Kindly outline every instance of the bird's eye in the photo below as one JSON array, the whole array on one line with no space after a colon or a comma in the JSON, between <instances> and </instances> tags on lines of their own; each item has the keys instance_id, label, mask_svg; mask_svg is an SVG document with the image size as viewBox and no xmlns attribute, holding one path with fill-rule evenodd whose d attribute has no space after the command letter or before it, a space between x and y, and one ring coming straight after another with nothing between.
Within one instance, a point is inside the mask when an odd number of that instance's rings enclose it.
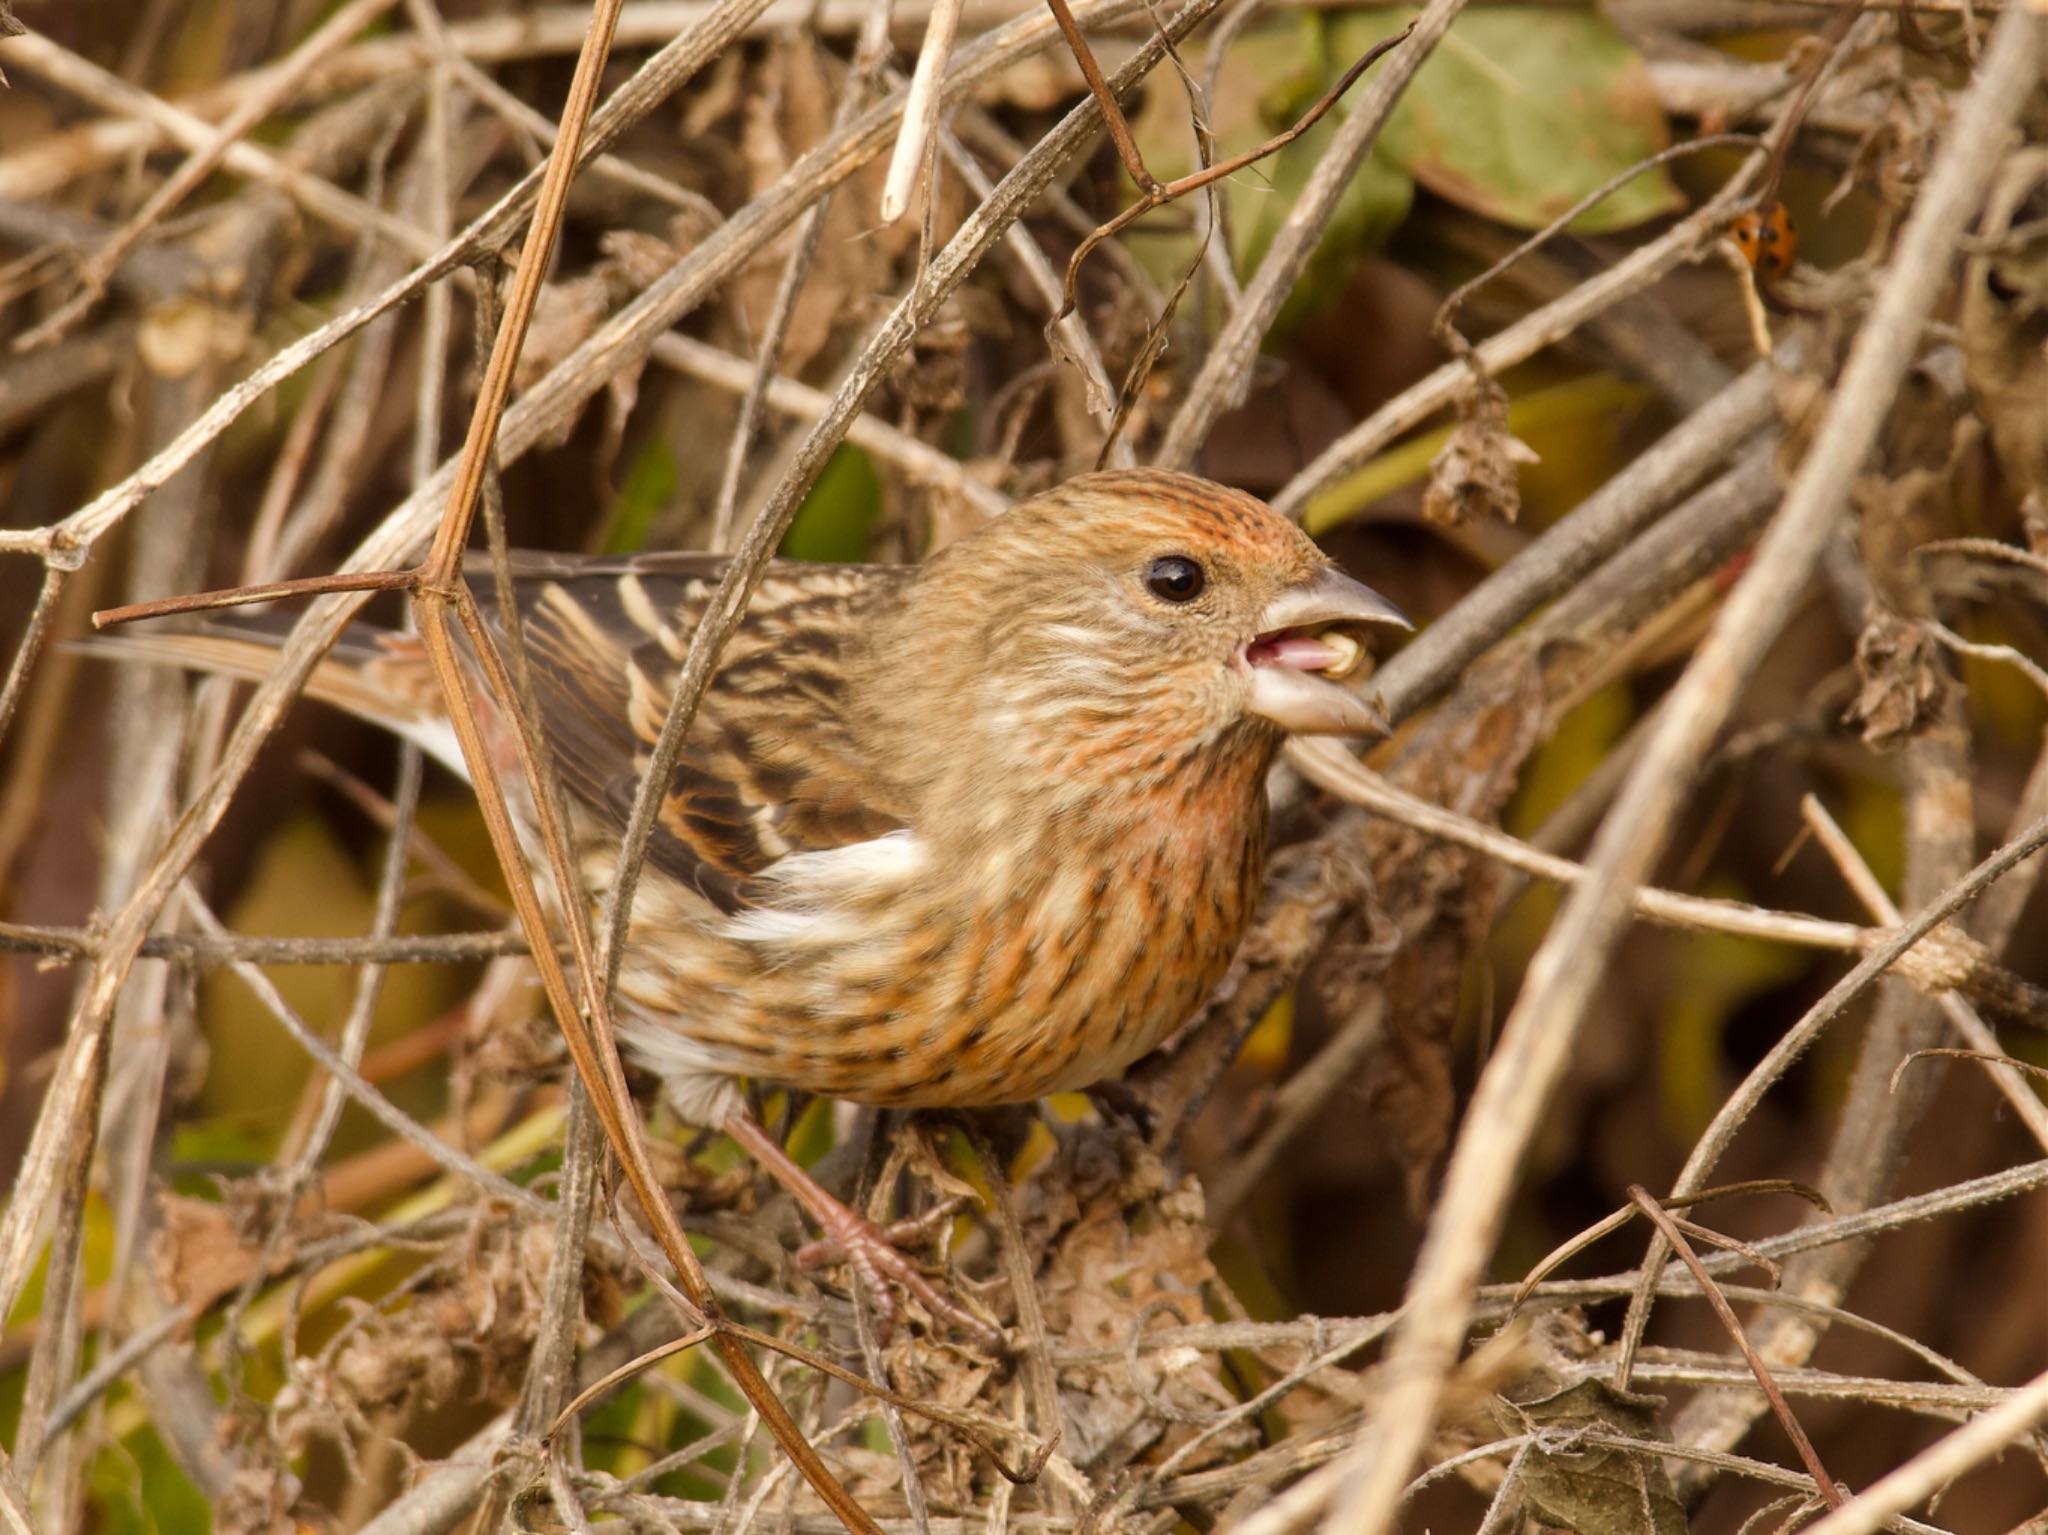
<instances>
[{"instance_id":1,"label":"bird's eye","mask_svg":"<svg viewBox=\"0 0 2048 1535\"><path fill-rule=\"evenodd\" d=\"M1198 562L1185 556L1172 555L1155 559L1148 568L1145 579L1148 590L1160 599L1177 604L1187 603L1200 595L1206 584L1206 574Z\"/></svg>"}]
</instances>

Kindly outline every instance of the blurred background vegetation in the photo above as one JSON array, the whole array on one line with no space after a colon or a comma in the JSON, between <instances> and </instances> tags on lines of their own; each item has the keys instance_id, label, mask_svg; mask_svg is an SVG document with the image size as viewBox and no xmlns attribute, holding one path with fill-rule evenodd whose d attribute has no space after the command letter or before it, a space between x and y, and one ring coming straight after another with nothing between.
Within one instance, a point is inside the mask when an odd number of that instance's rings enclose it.
<instances>
[{"instance_id":1,"label":"blurred background vegetation","mask_svg":"<svg viewBox=\"0 0 2048 1535\"><path fill-rule=\"evenodd\" d=\"M1801 448L1802 387L1825 392L1930 153L1969 74L1991 6L1840 34L1834 6L1616 1L1467 7L1400 98L1250 368L1245 402L1206 433L1195 467L1264 496L1299 490L1305 522L1340 560L1427 625L1757 359L1757 316L1780 352L1783 467ZM306 1188L280 1180L309 1142L326 1076L225 963L142 962L127 983L98 1157L80 1169L77 1272L46 1294L46 1252L0 1333L0 1440L47 1530L355 1529L516 1399L536 1326L552 1225L438 1167L352 1103ZM345 191L419 236L415 249L228 165L152 222L106 292L59 332L35 335L77 293L80 268L185 158L141 103L176 102L203 123L251 99L340 6L310 0L16 0L41 52L0 41L0 528L53 525L120 480L264 358L381 288L537 164L581 27L574 7L418 0L379 8L283 90L246 131L269 157ZM1494 909L1498 875L1460 861L1435 920L1457 927L1454 963L1390 981L1374 944L1404 921L1403 888L1360 892L1139 1191L1089 1170L1089 1135L1134 1156L1107 1107L990 1119L1042 1259L1054 1326L1118 1355L1066 1363L1059 1381L1096 1487L1174 1451L1202 1411L1244 1400L1301 1361L1248 1348L1200 1354L1185 1398L1117 1376L1151 1293L1123 1283L1152 1264L1182 1323L1371 1316L1397 1304L1447 1135L1558 899L1545 885ZM1805 830L1801 801L1817 795L1895 896L1908 864L1900 741L1931 728L1966 741L1965 842L1981 852L2007 835L2048 728L2039 677L1990 650L1929 663L1938 680L1890 735L1849 717L1865 622L1853 579L1817 582L1743 699L1659 870L1661 884L1780 910L1868 923L1870 915ZM262 396L63 583L52 633L80 635L94 607L331 568L459 442L475 380L475 280L446 312L400 307ZM1014 498L1091 467L1105 440L1082 370L1054 360L1042 281L1003 245L944 306L867 405L802 505L784 552L802 560L915 560ZM1843 957L1779 943L1640 926L1609 975L1494 1259L1515 1280L1633 1185L1667 1187L1731 1087L1841 974ZM523 362L523 389L595 335L609 314L747 209L830 132L848 82L859 6L775 6L616 146L630 173L585 174ZM82 928L122 900L217 749L229 695L42 648L0 745L0 915L19 928ZM768 325L793 236L761 242L659 352L621 364L562 431L507 458L505 524L515 546L591 552L705 547L724 535L717 504L741 396ZM1748 153L1732 143L1627 174L1670 144L1781 124L1829 48L1847 61L1800 104L1768 176L1798 232L1799 265L1766 304L1719 235L1601 320L1503 371L1511 516L1442 517L1444 410L1339 476L1297 478L1339 437L1446 360L1433 324L1444 295L1610 184L1614 190L1482 289L1456 317L1475 341L1569 291L1676 226ZM232 934L345 939L371 931L386 852L397 749L377 732L316 705L293 710L191 872L194 893ZM558 1167L564 1065L538 993L516 959L395 966L382 976L361 1074L439 1139L548 1195ZM1186 281L1123 434L1143 458L1335 137L1347 106L1268 161L1148 216L1081 269L1079 318L1114 381ZM1878 1239L1842 1303L1997 1387L2048 1367L2048 1203L2039 1191ZM1505 764L1500 826L1576 853L1633 734L1684 664L1742 556L1576 691L1543 696ZM655 1526L688 1502L737 1517L774 1462L723 1378L696 1354L659 1366L584 1418L580 1464L620 1499L602 1506ZM1403 8L1272 4L1206 25L1181 50L1202 89L1209 158L1251 147L1293 121L1368 46L1415 14ZM916 273L919 219L881 227L871 157L831 200L777 372L826 393ZM1912 541L1971 536L2041 551L2027 473L1957 377L1958 299L1928 346L1939 473ZM418 806L397 931L496 930L505 895L467 789L430 768ZM85 969L45 954L0 954L0 1184L13 1175L50 1082ZM1751 1117L1718 1179L1817 1179L1874 1003L1825 1036ZM1896 1172L1897 1195L1943 1189L2044 1154L1973 1065L1943 1076ZM1206 1226L1165 1198L1225 1178L1306 1066L1361 1015L1360 973L1428 1028L1368 1038L1253 1189ZM994 70L949 120L960 151L992 179L1083 96L1071 59L1039 50ZM1931 1443L1957 1414L1875 1406L1868 1391L1796 1400L1831 1473L1853 1488ZM1313 1379L1187 1469L1268 1454L1351 1425L1369 1390L1368 1354ZM1020 225L1054 270L1133 193L1105 138ZM1930 1517L1945 1529L2036 1529L2048 1492L2038 1444L1966 1476ZM778 1235L731 1147L679 1147L668 1167L704 1231ZM1941 615L1979 645L2048 657L2038 592L1955 588L1936 594ZM1128 102L1139 146L1162 178L1197 162L1182 79L1172 66ZM358 966L263 967L277 998L315 1034L339 1037L360 993ZM918 1442L938 1513L979 1521L996 1495L987 1462L936 1434ZM877 1513L908 1517L883 1421L859 1413L834 1444ZM1810 1363L1841 1378L1943 1378L1898 1344L1836 1327ZM773 399L737 484L737 519L773 488L806 424ZM645 1306L643 1281L594 1251L585 1284L586 1343ZM0 558L0 650L11 661L28 633L45 573L20 547ZM615 85L703 8L629 3L607 84ZM1009 1413L1006 1370L891 1359L956 1404ZM1408 1516L1413 1529L1473 1529L1494 1487L1479 1472L1433 1485ZM1212 1530L1248 1516L1261 1498L1189 1491L1124 1526ZM1741 1476L1705 1489L1689 1515L1702 1532L1743 1529L1782 1490ZM1699 1217L1740 1240L1784 1232L1810 1215L1788 1192L1731 1202ZM1678 1356L1727 1350L1697 1302L1665 1303L1651 1341ZM1623 1530L1629 1520L1555 1491L1523 1510L1532 1526ZM2048 985L2048 903L2027 900L2005 959ZM929 241L943 246L973 203L957 165L929 189ZM1284 785L1280 840L1306 846L1338 807ZM1058 1530L1079 1518L1073 1492L1028 1488L1004 1507ZM1639 1225L1572 1259L1571 1273L1617 1272L1642 1260ZM771 1254L707 1240L736 1276L794 1285ZM797 1146L820 1154L850 1133L846 1117L805 1109ZM1118 1215L1118 1245L1076 1244L1072 1207ZM1090 30L1107 64L1144 35L1140 16ZM1080 1408L1146 1425L1113 1455ZM940 1160L979 1187L986 1169L942 1126ZM907 70L923 8L899 5L891 24ZM128 1339L159 1338L139 1367L97 1379ZM980 1223L965 1223L959 1263L996 1268ZM852 1405L778 1377L830 1425ZM1766 1421L1745 1453L1796 1466ZM2009 1031L2014 1057L2048 1066L2038 1032ZM2037 93L2021 126L2040 145L2048 103ZM1620 1300L1590 1307L1585 1325L1619 1325ZM974 35L1022 7L968 13Z\"/></svg>"}]
</instances>

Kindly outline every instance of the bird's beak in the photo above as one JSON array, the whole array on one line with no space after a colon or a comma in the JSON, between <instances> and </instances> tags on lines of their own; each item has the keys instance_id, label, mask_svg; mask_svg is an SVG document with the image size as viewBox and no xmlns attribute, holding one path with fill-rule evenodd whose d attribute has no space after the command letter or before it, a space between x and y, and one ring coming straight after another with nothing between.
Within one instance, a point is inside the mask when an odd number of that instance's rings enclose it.
<instances>
[{"instance_id":1,"label":"bird's beak","mask_svg":"<svg viewBox=\"0 0 2048 1535\"><path fill-rule=\"evenodd\" d=\"M1386 735L1390 725L1374 703L1339 682L1356 670L1364 650L1356 630L1378 623L1412 629L1412 623L1392 602L1331 566L1326 566L1307 582L1281 592L1260 615L1258 635L1240 651L1240 661L1250 678L1250 709L1292 733L1334 735Z\"/></svg>"}]
</instances>

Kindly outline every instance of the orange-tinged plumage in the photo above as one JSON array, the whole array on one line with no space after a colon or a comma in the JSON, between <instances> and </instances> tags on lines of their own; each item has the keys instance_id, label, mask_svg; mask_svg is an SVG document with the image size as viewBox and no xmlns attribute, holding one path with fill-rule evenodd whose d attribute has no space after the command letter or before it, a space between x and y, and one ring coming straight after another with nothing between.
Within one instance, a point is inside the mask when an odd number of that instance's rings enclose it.
<instances>
[{"instance_id":1,"label":"orange-tinged plumage","mask_svg":"<svg viewBox=\"0 0 2048 1535\"><path fill-rule=\"evenodd\" d=\"M1372 707L1332 678L1357 660L1357 628L1400 615L1336 569L1303 533L1248 496L1186 476L1143 471L1086 476L1021 505L917 567L772 565L705 698L666 796L633 914L619 985L623 1042L663 1077L680 1111L706 1124L729 1118L743 1077L886 1106L972 1105L1021 1101L1113 1076L1187 1018L1226 968L1257 900L1265 837L1263 779L1287 728L1358 734L1374 727ZM567 788L586 881L600 893L693 627L723 566L707 555L592 562L526 557L518 597L546 736ZM420 655L402 636L354 638L316 676L312 690L451 752ZM250 671L247 641L201 636L126 642L213 666Z\"/></svg>"}]
</instances>

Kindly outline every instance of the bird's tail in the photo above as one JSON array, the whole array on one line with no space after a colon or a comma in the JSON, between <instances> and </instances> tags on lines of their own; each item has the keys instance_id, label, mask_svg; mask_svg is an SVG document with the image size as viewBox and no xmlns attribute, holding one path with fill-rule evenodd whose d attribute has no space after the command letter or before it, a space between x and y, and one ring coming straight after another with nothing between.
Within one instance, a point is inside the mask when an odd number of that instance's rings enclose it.
<instances>
[{"instance_id":1,"label":"bird's tail","mask_svg":"<svg viewBox=\"0 0 2048 1535\"><path fill-rule=\"evenodd\" d=\"M303 694L413 740L434 757L462 773L462 759L422 645L413 635L359 627L347 631L314 667ZM177 666L204 673L254 681L264 680L274 671L288 631L260 620L210 625L189 631L91 635L67 643L67 650L108 659Z\"/></svg>"}]
</instances>

